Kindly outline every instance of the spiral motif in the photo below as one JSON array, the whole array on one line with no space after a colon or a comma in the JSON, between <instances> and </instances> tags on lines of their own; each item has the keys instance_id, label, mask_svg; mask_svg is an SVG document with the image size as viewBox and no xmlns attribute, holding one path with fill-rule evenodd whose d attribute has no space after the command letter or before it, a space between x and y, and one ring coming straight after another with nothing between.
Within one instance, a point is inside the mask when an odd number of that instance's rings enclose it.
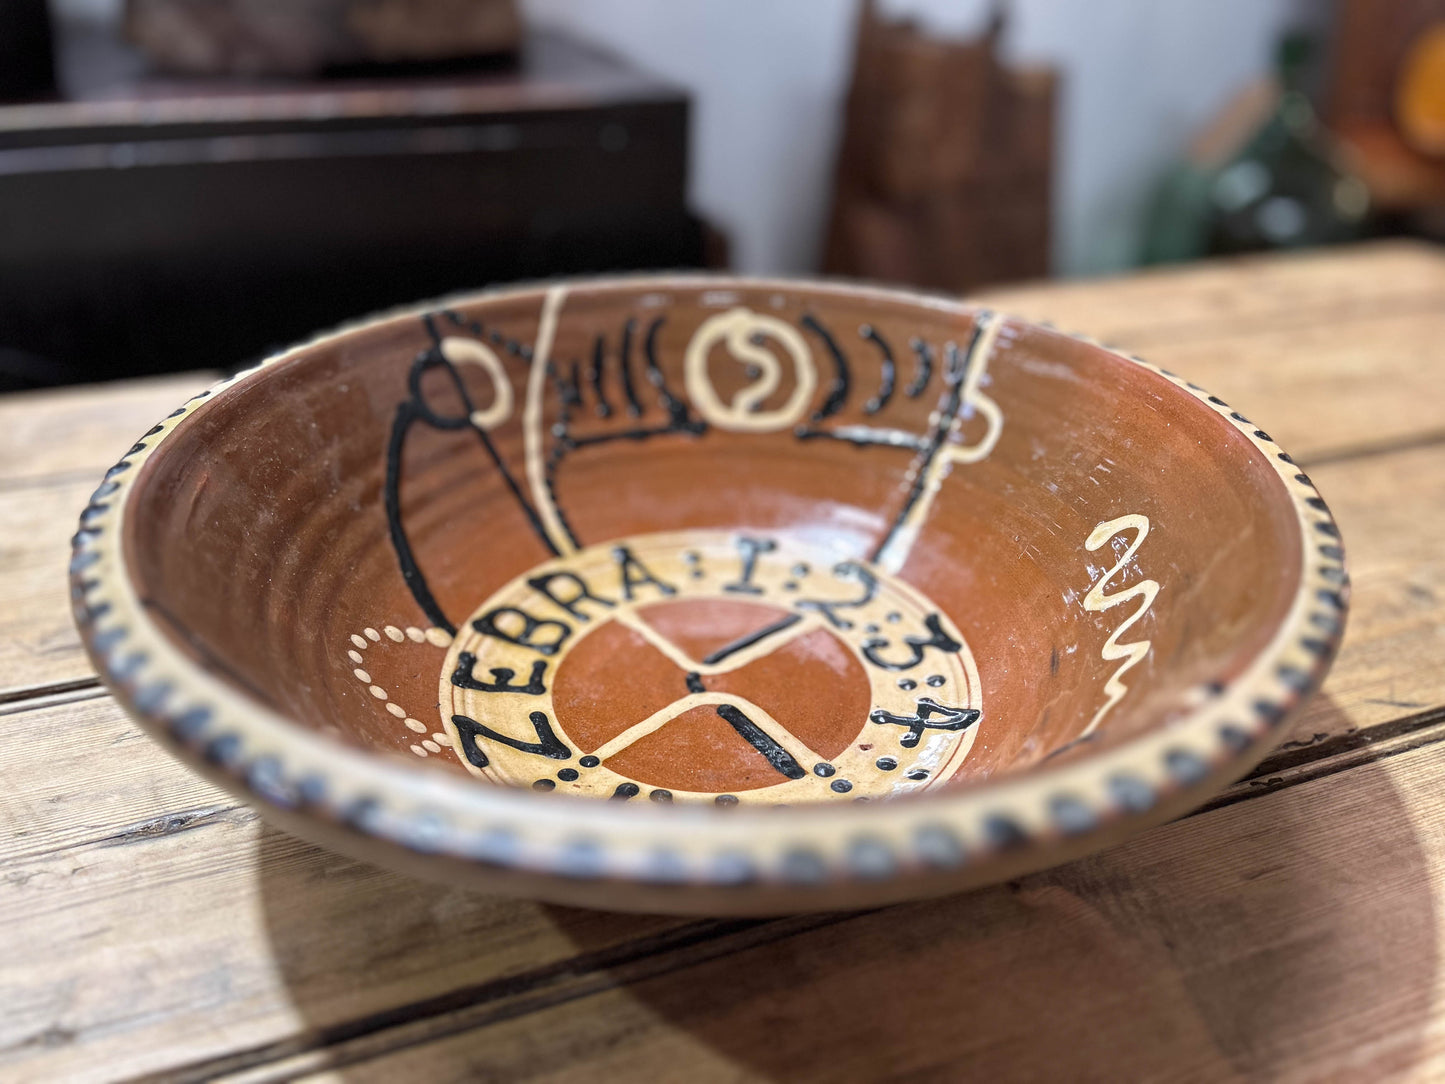
<instances>
[{"instance_id":1,"label":"spiral motif","mask_svg":"<svg viewBox=\"0 0 1445 1084\"><path fill-rule=\"evenodd\" d=\"M817 388L818 379L812 356L801 334L785 321L740 307L712 316L697 329L687 347L684 359L684 381L690 400L707 422L723 429L748 432L769 432L794 426L805 416ZM713 384L709 369L709 354L719 340L725 341L729 352L738 362L755 367L758 376L733 395L731 403L724 403ZM759 339L772 339L779 343L792 362L796 383L784 405L771 411L758 409L778 388L782 380L782 366L777 355L760 344Z\"/></svg>"}]
</instances>

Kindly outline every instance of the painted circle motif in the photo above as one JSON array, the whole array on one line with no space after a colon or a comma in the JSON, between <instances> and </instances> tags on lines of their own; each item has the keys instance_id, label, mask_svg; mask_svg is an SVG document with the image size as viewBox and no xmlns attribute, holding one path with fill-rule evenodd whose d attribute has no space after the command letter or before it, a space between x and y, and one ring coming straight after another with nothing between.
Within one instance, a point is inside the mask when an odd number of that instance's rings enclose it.
<instances>
[{"instance_id":1,"label":"painted circle motif","mask_svg":"<svg viewBox=\"0 0 1445 1084\"><path fill-rule=\"evenodd\" d=\"M453 747L469 770L495 783L615 799L776 803L885 797L927 788L957 773L974 741L982 711L978 670L959 630L924 595L874 566L840 558L830 550L778 532L687 531L645 536L594 546L538 566L501 588L468 619L452 641L440 679L440 713Z\"/></svg>"},{"instance_id":2,"label":"painted circle motif","mask_svg":"<svg viewBox=\"0 0 1445 1084\"><path fill-rule=\"evenodd\" d=\"M785 428L803 419L816 389L818 377L809 348L797 329L784 320L740 307L712 316L701 325L690 340L684 358L685 383L690 400L707 422L727 430L765 432ZM709 355L713 347L724 341L732 358L753 368L757 377L726 404L720 398L709 374ZM761 345L769 338L777 342L791 361L793 388L783 406L772 410L761 410L761 404L782 384L782 367L776 356Z\"/></svg>"}]
</instances>

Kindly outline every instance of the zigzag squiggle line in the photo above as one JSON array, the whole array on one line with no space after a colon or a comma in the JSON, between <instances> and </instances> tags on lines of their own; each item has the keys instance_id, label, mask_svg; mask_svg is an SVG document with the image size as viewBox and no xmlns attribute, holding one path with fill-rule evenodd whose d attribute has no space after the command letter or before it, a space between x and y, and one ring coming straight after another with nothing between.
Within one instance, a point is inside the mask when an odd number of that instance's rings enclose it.
<instances>
[{"instance_id":1,"label":"zigzag squiggle line","mask_svg":"<svg viewBox=\"0 0 1445 1084\"><path fill-rule=\"evenodd\" d=\"M1105 594L1105 587L1132 559L1149 532L1150 526L1147 517L1139 514L1131 514L1098 524L1085 542L1087 550L1096 551L1121 532L1132 529L1138 532L1121 557L1090 589L1084 597L1082 605L1087 611L1102 612L1137 598L1142 600L1135 612L1126 618L1107 639L1100 655L1106 661L1124 660L1105 685L1106 701L1098 710L1085 730L1084 736L1094 731L1108 711L1120 701L1127 691L1121 677L1146 657L1151 647L1151 640L1143 640L1128 644L1119 644L1119 638L1142 617L1150 607L1161 586L1150 578L1115 594Z\"/></svg>"}]
</instances>

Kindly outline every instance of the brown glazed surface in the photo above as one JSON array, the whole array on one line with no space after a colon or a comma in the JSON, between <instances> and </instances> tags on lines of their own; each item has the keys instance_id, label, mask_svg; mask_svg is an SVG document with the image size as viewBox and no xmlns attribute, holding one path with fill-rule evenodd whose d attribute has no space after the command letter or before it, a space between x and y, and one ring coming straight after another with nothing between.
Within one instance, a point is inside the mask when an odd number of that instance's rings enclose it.
<instances>
[{"instance_id":1,"label":"brown glazed surface","mask_svg":"<svg viewBox=\"0 0 1445 1084\"><path fill-rule=\"evenodd\" d=\"M1151 370L1070 337L979 311L835 289L677 280L575 284L394 317L318 343L195 409L147 459L124 519L126 562L142 603L178 646L216 675L299 724L434 771L469 774L478 786L509 785L645 802L792 803L876 798L953 786L1092 754L1183 716L1242 671L1279 631L1302 580L1300 524L1268 457L1228 419Z\"/></svg>"}]
</instances>

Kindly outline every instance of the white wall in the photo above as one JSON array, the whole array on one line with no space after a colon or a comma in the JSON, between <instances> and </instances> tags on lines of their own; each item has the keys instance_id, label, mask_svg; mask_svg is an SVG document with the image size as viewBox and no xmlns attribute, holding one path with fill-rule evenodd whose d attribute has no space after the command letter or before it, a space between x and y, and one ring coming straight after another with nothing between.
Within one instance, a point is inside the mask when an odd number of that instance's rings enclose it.
<instances>
[{"instance_id":1,"label":"white wall","mask_svg":"<svg viewBox=\"0 0 1445 1084\"><path fill-rule=\"evenodd\" d=\"M640 67L688 89L692 95L691 195L693 207L729 233L735 269L759 272L812 268L827 204L838 115L850 71L853 21L851 0L523 0L528 20L571 30L628 58Z\"/></svg>"},{"instance_id":2,"label":"white wall","mask_svg":"<svg viewBox=\"0 0 1445 1084\"><path fill-rule=\"evenodd\" d=\"M695 207L730 233L736 269L752 272L803 272L815 268L829 199L833 151L850 68L855 7L851 0L523 0L530 20L576 31L691 91L694 101L691 195ZM1013 59L1053 63L1063 74L1055 200L1055 269L1070 275L1127 267L1137 247L1139 227L1153 182L1201 124L1242 84L1267 70L1279 30L1329 13L1319 0L1013 0L1005 51ZM939 34L974 34L984 18L986 0L885 0L885 12L912 15Z\"/></svg>"}]
</instances>

